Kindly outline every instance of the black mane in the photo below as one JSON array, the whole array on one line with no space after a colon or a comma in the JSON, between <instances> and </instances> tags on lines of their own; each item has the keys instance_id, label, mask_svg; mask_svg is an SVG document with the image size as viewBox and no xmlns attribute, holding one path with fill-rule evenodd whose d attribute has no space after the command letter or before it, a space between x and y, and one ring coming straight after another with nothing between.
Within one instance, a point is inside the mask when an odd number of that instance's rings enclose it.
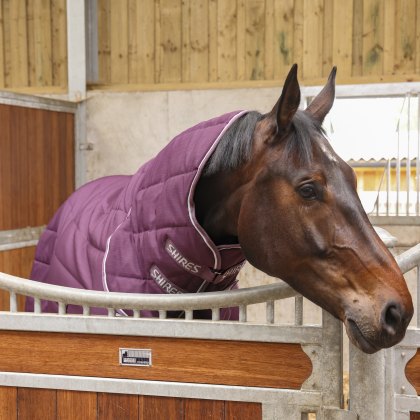
<instances>
[{"instance_id":1,"label":"black mane","mask_svg":"<svg viewBox=\"0 0 420 420\"><path fill-rule=\"evenodd\" d=\"M252 145L253 135L257 122L266 117L268 114L262 114L256 111L252 111L239 118L228 129L221 139L218 145L206 164L203 171L203 176L210 176L223 171L231 171L250 160L252 151ZM287 156L297 156L298 160L307 164L312 160L312 142L320 135L325 134L319 123L312 119L310 115L300 110L294 115L289 133L284 140L285 142L285 151Z\"/></svg>"}]
</instances>

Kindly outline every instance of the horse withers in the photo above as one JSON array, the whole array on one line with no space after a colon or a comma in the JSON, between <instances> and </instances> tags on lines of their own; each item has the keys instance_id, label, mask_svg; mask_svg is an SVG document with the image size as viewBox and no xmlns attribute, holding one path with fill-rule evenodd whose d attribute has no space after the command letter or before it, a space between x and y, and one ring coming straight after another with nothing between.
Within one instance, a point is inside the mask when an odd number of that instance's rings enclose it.
<instances>
[{"instance_id":1,"label":"horse withers","mask_svg":"<svg viewBox=\"0 0 420 420\"><path fill-rule=\"evenodd\" d=\"M243 111L230 113L199 124L178 135L154 158L141 167L133 176L113 176L99 179L80 188L61 206L40 239L31 276L34 280L87 289L139 293L191 293L235 288L237 275L245 259L267 274L284 280L300 293L344 322L351 341L364 351L370 353L395 344L402 339L413 313L412 301L403 277L394 259L377 235L364 212L356 191L356 180L353 170L337 156L327 141L321 126L334 101L335 68L331 74L325 87L305 110L299 110L300 94L295 64L287 77L281 95L271 112L264 114ZM42 311L57 312L57 303L42 302ZM235 319L238 312L231 308L220 317ZM67 305L68 313L81 313L83 308ZM93 307L92 314L106 314L106 309ZM33 310L33 303L29 298L26 310ZM157 314L142 311L142 316L153 316ZM208 313L194 315L206 317Z\"/></svg>"}]
</instances>

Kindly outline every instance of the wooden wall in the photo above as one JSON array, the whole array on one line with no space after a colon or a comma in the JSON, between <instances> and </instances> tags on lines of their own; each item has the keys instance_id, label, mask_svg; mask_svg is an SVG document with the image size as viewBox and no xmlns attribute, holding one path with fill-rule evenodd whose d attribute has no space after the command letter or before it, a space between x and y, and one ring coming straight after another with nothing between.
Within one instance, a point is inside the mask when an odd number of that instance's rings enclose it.
<instances>
[{"instance_id":1,"label":"wooden wall","mask_svg":"<svg viewBox=\"0 0 420 420\"><path fill-rule=\"evenodd\" d=\"M0 88L12 88L27 91L59 91L66 87L67 81L66 0L0 0Z\"/></svg>"},{"instance_id":2,"label":"wooden wall","mask_svg":"<svg viewBox=\"0 0 420 420\"><path fill-rule=\"evenodd\" d=\"M74 114L9 105L0 104L0 231L5 231L46 225L60 205L74 190ZM0 252L0 271L25 278L29 277L35 250L33 246ZM8 293L0 291L0 310L8 309L9 305ZM23 308L23 300L19 299L19 307Z\"/></svg>"},{"instance_id":3,"label":"wooden wall","mask_svg":"<svg viewBox=\"0 0 420 420\"><path fill-rule=\"evenodd\" d=\"M420 80L420 0L193 0L98 0L99 67L100 83L107 85L136 84L158 84L186 85L194 82L205 86L217 82L234 86L238 82L282 80L293 62L300 65L300 77L306 85L323 83L333 65L338 65L338 83L369 83L383 81Z\"/></svg>"},{"instance_id":4,"label":"wooden wall","mask_svg":"<svg viewBox=\"0 0 420 420\"><path fill-rule=\"evenodd\" d=\"M261 404L255 403L224 401L219 401L179 398L172 398L104 393L71 391L63 390L0 387L0 418L5 419L32 420L71 420L75 419L94 420L113 420L117 419L136 420L154 420L158 419L173 420L191 420L204 419L227 420L258 420L262 418L262 411Z\"/></svg>"}]
</instances>

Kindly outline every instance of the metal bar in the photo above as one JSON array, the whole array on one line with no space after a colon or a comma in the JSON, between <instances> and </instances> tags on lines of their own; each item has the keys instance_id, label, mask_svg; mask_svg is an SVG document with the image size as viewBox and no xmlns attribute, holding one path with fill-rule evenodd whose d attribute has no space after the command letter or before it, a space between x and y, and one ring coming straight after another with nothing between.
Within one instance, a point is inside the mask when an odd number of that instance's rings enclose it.
<instances>
[{"instance_id":1,"label":"metal bar","mask_svg":"<svg viewBox=\"0 0 420 420\"><path fill-rule=\"evenodd\" d=\"M416 215L419 215L420 211L420 93L418 93L417 96L417 147L416 170Z\"/></svg>"},{"instance_id":2,"label":"metal bar","mask_svg":"<svg viewBox=\"0 0 420 420\"><path fill-rule=\"evenodd\" d=\"M245 305L241 305L239 308L239 322L247 322L247 306Z\"/></svg>"},{"instance_id":3,"label":"metal bar","mask_svg":"<svg viewBox=\"0 0 420 420\"><path fill-rule=\"evenodd\" d=\"M34 313L41 313L41 300L38 298L34 298Z\"/></svg>"},{"instance_id":4,"label":"metal bar","mask_svg":"<svg viewBox=\"0 0 420 420\"><path fill-rule=\"evenodd\" d=\"M66 313L66 305L65 303L60 301L59 303L58 301L58 314L61 315L65 315Z\"/></svg>"},{"instance_id":5,"label":"metal bar","mask_svg":"<svg viewBox=\"0 0 420 420\"><path fill-rule=\"evenodd\" d=\"M185 310L185 319L188 320L192 320L193 318L193 311L191 310Z\"/></svg>"},{"instance_id":6,"label":"metal bar","mask_svg":"<svg viewBox=\"0 0 420 420\"><path fill-rule=\"evenodd\" d=\"M167 311L165 310L159 310L159 319L166 319L167 317Z\"/></svg>"},{"instance_id":7,"label":"metal bar","mask_svg":"<svg viewBox=\"0 0 420 420\"><path fill-rule=\"evenodd\" d=\"M295 298L295 325L300 326L303 324L303 298L302 296L298 296L296 297Z\"/></svg>"},{"instance_id":8,"label":"metal bar","mask_svg":"<svg viewBox=\"0 0 420 420\"><path fill-rule=\"evenodd\" d=\"M407 95L407 152L406 175L406 186L407 190L406 195L406 215L408 216L410 213L410 179L411 175L410 154L410 128L411 100L411 96L409 92Z\"/></svg>"},{"instance_id":9,"label":"metal bar","mask_svg":"<svg viewBox=\"0 0 420 420\"><path fill-rule=\"evenodd\" d=\"M10 312L17 312L17 296L15 292L11 291L10 291L9 295L10 303Z\"/></svg>"},{"instance_id":10,"label":"metal bar","mask_svg":"<svg viewBox=\"0 0 420 420\"><path fill-rule=\"evenodd\" d=\"M400 174L401 167L400 156L400 118L397 127L397 148L396 169L396 211L395 213L398 217L399 213L399 202L401 181Z\"/></svg>"},{"instance_id":11,"label":"metal bar","mask_svg":"<svg viewBox=\"0 0 420 420\"><path fill-rule=\"evenodd\" d=\"M179 310L179 308L187 308L191 310L237 306L264 303L269 300L277 300L296 296L297 292L281 281L263 286L219 292L210 292L199 294L166 295L105 292L77 289L38 282L24 279L0 272L0 288L13 291L17 293L53 301L63 301L68 304L87 305L91 307L117 308L125 308L151 310L161 309L166 310Z\"/></svg>"},{"instance_id":12,"label":"metal bar","mask_svg":"<svg viewBox=\"0 0 420 420\"><path fill-rule=\"evenodd\" d=\"M276 303L272 300L266 302L266 320L267 324L274 324L275 318L275 307L274 303Z\"/></svg>"},{"instance_id":13,"label":"metal bar","mask_svg":"<svg viewBox=\"0 0 420 420\"><path fill-rule=\"evenodd\" d=\"M391 181L391 163L389 158L387 163L386 170L386 216L389 216L390 193Z\"/></svg>"},{"instance_id":14,"label":"metal bar","mask_svg":"<svg viewBox=\"0 0 420 420\"><path fill-rule=\"evenodd\" d=\"M219 321L220 319L220 308L216 307L218 308L212 308L212 321Z\"/></svg>"},{"instance_id":15,"label":"metal bar","mask_svg":"<svg viewBox=\"0 0 420 420\"><path fill-rule=\"evenodd\" d=\"M416 276L416 280L417 291L416 289L417 295L417 328L420 328L420 265L417 265L416 268L417 269Z\"/></svg>"},{"instance_id":16,"label":"metal bar","mask_svg":"<svg viewBox=\"0 0 420 420\"><path fill-rule=\"evenodd\" d=\"M115 315L115 309L113 308L108 308L108 317L114 317Z\"/></svg>"},{"instance_id":17,"label":"metal bar","mask_svg":"<svg viewBox=\"0 0 420 420\"><path fill-rule=\"evenodd\" d=\"M84 0L67 0L66 4L67 16L67 56L68 78L68 95L70 100L75 101L80 101L85 99L86 95L86 31L85 4Z\"/></svg>"},{"instance_id":18,"label":"metal bar","mask_svg":"<svg viewBox=\"0 0 420 420\"><path fill-rule=\"evenodd\" d=\"M83 305L83 315L85 316L89 316L90 314L90 307L87 305Z\"/></svg>"},{"instance_id":19,"label":"metal bar","mask_svg":"<svg viewBox=\"0 0 420 420\"><path fill-rule=\"evenodd\" d=\"M133 318L140 318L141 315L140 310L136 309L134 309L133 312Z\"/></svg>"}]
</instances>

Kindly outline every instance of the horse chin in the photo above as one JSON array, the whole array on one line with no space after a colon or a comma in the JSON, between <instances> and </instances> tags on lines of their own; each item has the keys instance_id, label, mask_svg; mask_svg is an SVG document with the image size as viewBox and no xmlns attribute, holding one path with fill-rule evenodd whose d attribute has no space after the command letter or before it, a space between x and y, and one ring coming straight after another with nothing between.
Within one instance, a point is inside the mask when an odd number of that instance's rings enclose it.
<instances>
[{"instance_id":1,"label":"horse chin","mask_svg":"<svg viewBox=\"0 0 420 420\"><path fill-rule=\"evenodd\" d=\"M354 320L348 318L343 322L346 328L347 334L351 342L357 347L365 353L372 354L382 349L367 339L359 328Z\"/></svg>"}]
</instances>

